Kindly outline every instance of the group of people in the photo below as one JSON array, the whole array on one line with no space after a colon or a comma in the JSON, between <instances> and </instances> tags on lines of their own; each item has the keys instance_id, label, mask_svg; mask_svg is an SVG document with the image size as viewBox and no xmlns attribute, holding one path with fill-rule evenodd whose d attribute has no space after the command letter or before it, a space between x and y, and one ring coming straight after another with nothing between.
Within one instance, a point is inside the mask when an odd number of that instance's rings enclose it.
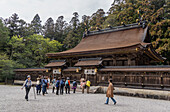
<instances>
[{"instance_id":1,"label":"group of people","mask_svg":"<svg viewBox=\"0 0 170 112\"><path fill-rule=\"evenodd\" d=\"M44 76L44 77L40 75L39 76L37 79L36 87L37 95L40 95L41 91L42 90L42 95L48 94L47 90L49 89L50 82L50 78L48 76ZM42 89L41 89L41 88L42 88Z\"/></svg>"},{"instance_id":2,"label":"group of people","mask_svg":"<svg viewBox=\"0 0 170 112\"><path fill-rule=\"evenodd\" d=\"M82 88L82 92L84 95L84 89L88 88L87 89L87 93L89 94L90 87L91 83L90 80L86 80L83 78L81 79L80 80L80 88Z\"/></svg>"},{"instance_id":3,"label":"group of people","mask_svg":"<svg viewBox=\"0 0 170 112\"><path fill-rule=\"evenodd\" d=\"M52 93L55 93L55 88L56 90L56 95L59 95L59 90L60 92L60 94L63 95L64 89L65 86L65 92L66 94L70 94L70 90L71 86L70 85L70 80L68 76L66 79L66 81L64 77L60 78L61 77L57 78L55 76L52 80ZM42 93L43 95L48 94L47 91L48 88L49 90L50 80L47 75L46 77L45 75L45 77L39 76L37 79L36 89L37 91L37 95L40 95L41 91L41 87L42 89ZM112 83L112 79L109 79L109 85L107 89L106 95L107 99L105 104L108 104L109 102L109 98L111 98L114 103L114 105L117 103L115 99L112 97L114 97L113 94L113 90L115 90L113 85ZM27 78L24 83L21 89L23 89L25 86L26 93L25 98L28 102L28 95L32 85L31 78L29 74L27 77ZM91 83L89 80L85 80L83 77L81 80L80 78L80 88L82 88L82 93L84 93L84 89L87 88L87 93L89 93L89 91ZM73 93L77 92L76 91L77 85L77 83L75 79L73 82L72 90L73 88Z\"/></svg>"},{"instance_id":4,"label":"group of people","mask_svg":"<svg viewBox=\"0 0 170 112\"><path fill-rule=\"evenodd\" d=\"M71 86L70 85L70 81L69 77L67 77L66 81L64 77L60 78L61 77L57 78L54 77L52 81L52 87L53 85L52 89L52 93L55 93L54 90L55 92L55 88L56 90L56 95L59 95L59 90L60 92L60 93L62 96L64 92L64 88L65 88L65 92L66 94L70 94L70 90ZM73 82L73 88L72 86L73 92L74 94L75 92L77 87L77 83L75 79Z\"/></svg>"}]
</instances>

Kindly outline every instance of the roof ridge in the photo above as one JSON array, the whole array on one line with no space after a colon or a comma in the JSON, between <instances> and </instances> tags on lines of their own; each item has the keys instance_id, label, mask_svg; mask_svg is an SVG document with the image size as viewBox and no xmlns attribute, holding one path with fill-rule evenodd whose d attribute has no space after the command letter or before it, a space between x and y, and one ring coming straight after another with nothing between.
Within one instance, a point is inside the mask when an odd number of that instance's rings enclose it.
<instances>
[{"instance_id":1,"label":"roof ridge","mask_svg":"<svg viewBox=\"0 0 170 112\"><path fill-rule=\"evenodd\" d=\"M131 29L135 28L139 28L142 27L144 29L146 27L145 23L147 22L145 21L141 21L138 23L136 23L124 25L112 27L110 25L110 28L100 29L94 31L90 31L84 32L83 37L84 38L88 36L100 34L112 32L118 31Z\"/></svg>"}]
</instances>

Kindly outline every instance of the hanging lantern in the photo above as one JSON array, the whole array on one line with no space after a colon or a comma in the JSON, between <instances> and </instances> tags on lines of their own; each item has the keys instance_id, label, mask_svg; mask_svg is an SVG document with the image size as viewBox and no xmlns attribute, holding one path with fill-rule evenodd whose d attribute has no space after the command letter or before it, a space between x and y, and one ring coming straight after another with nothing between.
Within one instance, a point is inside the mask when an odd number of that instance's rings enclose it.
<instances>
[{"instance_id":1,"label":"hanging lantern","mask_svg":"<svg viewBox=\"0 0 170 112\"><path fill-rule=\"evenodd\" d=\"M61 72L61 68L59 68L59 72Z\"/></svg>"},{"instance_id":2,"label":"hanging lantern","mask_svg":"<svg viewBox=\"0 0 170 112\"><path fill-rule=\"evenodd\" d=\"M78 69L77 67L76 72L79 72L79 68Z\"/></svg>"},{"instance_id":3,"label":"hanging lantern","mask_svg":"<svg viewBox=\"0 0 170 112\"><path fill-rule=\"evenodd\" d=\"M95 74L97 72L97 68L95 68Z\"/></svg>"},{"instance_id":4,"label":"hanging lantern","mask_svg":"<svg viewBox=\"0 0 170 112\"><path fill-rule=\"evenodd\" d=\"M139 48L137 46L136 51L139 51Z\"/></svg>"},{"instance_id":5,"label":"hanging lantern","mask_svg":"<svg viewBox=\"0 0 170 112\"><path fill-rule=\"evenodd\" d=\"M46 69L46 72L48 72L48 69Z\"/></svg>"}]
</instances>

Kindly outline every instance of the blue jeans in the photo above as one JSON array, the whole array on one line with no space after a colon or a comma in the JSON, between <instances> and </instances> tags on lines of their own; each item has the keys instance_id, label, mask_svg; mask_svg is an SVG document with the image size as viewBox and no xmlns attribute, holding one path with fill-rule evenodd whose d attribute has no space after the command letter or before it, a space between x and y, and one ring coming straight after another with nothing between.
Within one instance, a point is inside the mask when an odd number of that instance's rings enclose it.
<instances>
[{"instance_id":1,"label":"blue jeans","mask_svg":"<svg viewBox=\"0 0 170 112\"><path fill-rule=\"evenodd\" d=\"M107 97L106 104L110 103L109 102L109 97ZM116 103L116 101L112 96L111 98L114 103Z\"/></svg>"}]
</instances>

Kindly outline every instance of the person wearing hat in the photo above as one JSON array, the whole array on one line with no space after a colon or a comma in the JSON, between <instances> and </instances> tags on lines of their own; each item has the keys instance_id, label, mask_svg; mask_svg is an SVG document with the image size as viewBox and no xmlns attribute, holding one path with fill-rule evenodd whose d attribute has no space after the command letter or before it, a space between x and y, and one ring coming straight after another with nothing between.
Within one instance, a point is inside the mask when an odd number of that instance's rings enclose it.
<instances>
[{"instance_id":1,"label":"person wearing hat","mask_svg":"<svg viewBox=\"0 0 170 112\"><path fill-rule=\"evenodd\" d=\"M23 89L25 86L26 93L25 98L28 102L28 95L32 85L31 78L29 74L27 77L27 78L24 83L21 89Z\"/></svg>"}]
</instances>

